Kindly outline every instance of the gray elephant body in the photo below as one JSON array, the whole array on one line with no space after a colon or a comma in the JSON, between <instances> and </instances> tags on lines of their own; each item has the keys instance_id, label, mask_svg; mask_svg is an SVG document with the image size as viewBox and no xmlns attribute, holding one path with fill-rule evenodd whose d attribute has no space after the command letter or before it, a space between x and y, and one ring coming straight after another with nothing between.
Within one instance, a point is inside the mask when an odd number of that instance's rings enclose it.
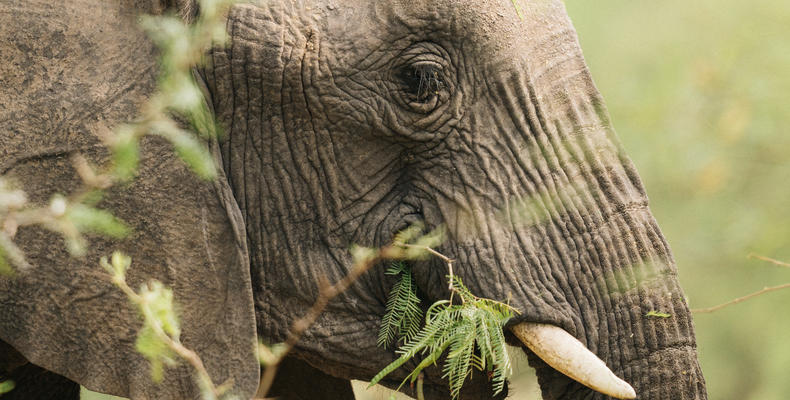
<instances>
[{"instance_id":1,"label":"gray elephant body","mask_svg":"<svg viewBox=\"0 0 790 400\"><path fill-rule=\"evenodd\" d=\"M526 321L554 324L574 335L635 388L641 399L706 399L704 382L697 360L691 317L676 278L674 261L653 217L637 174L615 137L604 106L585 65L573 30L560 1L511 2L507 1L274 1L235 6L228 17L229 46L211 51L208 66L198 71L225 137L209 145L224 174L211 184L193 177L159 139L146 140L138 179L128 187L113 189L102 203L135 228L132 237L119 242L96 238L86 259L69 259L53 234L37 229L23 229L16 237L37 269L32 273L0 279L0 337L33 363L96 390L136 398L189 398L197 396L186 365L167 372L164 383L151 386L144 359L133 350L138 316L96 266L99 257L119 248L134 257L129 279L136 285L151 276L172 286L181 309L184 343L201 354L216 382L233 378L236 392L250 398L257 388L259 369L253 353L257 335L271 342L283 340L291 323L315 301L318 278L341 279L351 264L349 245L382 246L411 222L423 221L428 228L446 226L448 240L439 250L456 260L456 272L478 296L509 301L522 312L510 325ZM155 51L136 26L135 14L161 11L168 5L145 1L76 1L53 9L48 1L11 0L0 6L3 57L0 97L0 172L15 177L35 200L45 201L53 192L68 192L77 180L68 155L80 151L99 163L106 157L94 135L130 118L155 85ZM369 379L395 357L394 352L376 346L376 334L392 279L376 267L333 302L293 352L306 366L343 379ZM528 352L547 399L596 399L605 397L568 379ZM438 260L413 262L414 274L425 303L447 298L446 267ZM429 397L448 396L438 367L425 375ZM472 379L461 398L490 397L485 379ZM398 384L406 373L397 370L384 384ZM672 318L648 318L649 310L670 313Z\"/></svg>"}]
</instances>

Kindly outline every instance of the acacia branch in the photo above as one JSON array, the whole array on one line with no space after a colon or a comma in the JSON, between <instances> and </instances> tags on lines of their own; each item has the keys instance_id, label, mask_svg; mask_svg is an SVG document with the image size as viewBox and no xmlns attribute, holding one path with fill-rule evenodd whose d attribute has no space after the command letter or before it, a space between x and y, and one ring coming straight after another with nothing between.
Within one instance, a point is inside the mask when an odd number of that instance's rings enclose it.
<instances>
[{"instance_id":1,"label":"acacia branch","mask_svg":"<svg viewBox=\"0 0 790 400\"><path fill-rule=\"evenodd\" d=\"M146 323L152 328L158 339L162 341L165 345L180 357L186 361L195 369L202 391L208 390L213 396L214 399L219 398L231 382L224 383L217 388L214 384L200 357L193 351L182 345L178 339L172 337L165 332L160 322L153 313L148 305L148 301L129 287L123 275L115 275L112 280L114 284L122 290L132 302L136 304L142 312Z\"/></svg>"},{"instance_id":2,"label":"acacia branch","mask_svg":"<svg viewBox=\"0 0 790 400\"><path fill-rule=\"evenodd\" d=\"M458 293L462 300L462 302L464 301L463 296L460 296L460 292L454 285L454 277L453 266L454 260L428 246L409 244L402 244L401 246L403 247L419 249L426 251L435 256L443 260L447 264L449 276L449 283L448 288L451 292L451 294ZM520 314L519 310L505 303L499 301L488 299L485 300L499 305L507 309L513 310L516 314ZM483 300L482 298L472 295L477 300ZM450 300L452 301L452 296Z\"/></svg>"},{"instance_id":3,"label":"acacia branch","mask_svg":"<svg viewBox=\"0 0 790 400\"><path fill-rule=\"evenodd\" d=\"M764 294L788 288L790 288L790 283L769 287L765 287L761 290L712 307L705 308L691 309L691 312L696 313L711 313L728 306L736 304ZM746 257L757 259L768 262L781 267L790 268L790 264L771 258L751 253Z\"/></svg>"},{"instance_id":4,"label":"acacia branch","mask_svg":"<svg viewBox=\"0 0 790 400\"><path fill-rule=\"evenodd\" d=\"M292 324L283 348L276 356L270 353L274 358L269 360L262 377L258 392L265 395L272 386L276 373L277 366L294 347L298 342L303 334L318 318L332 299L346 290L363 274L373 267L376 263L384 259L396 258L400 251L399 246L392 244L376 250L369 256L359 261L355 262L348 274L342 279L333 285L329 285L324 277L319 281L319 296L307 313Z\"/></svg>"},{"instance_id":5,"label":"acacia branch","mask_svg":"<svg viewBox=\"0 0 790 400\"><path fill-rule=\"evenodd\" d=\"M437 251L430 247L421 245L409 244L402 244L403 247L419 249L426 251L435 256L443 260L447 264L449 276L449 284L448 289L454 292L458 292L457 291L454 286L453 280L454 276L453 266L454 260Z\"/></svg>"},{"instance_id":6,"label":"acacia branch","mask_svg":"<svg viewBox=\"0 0 790 400\"><path fill-rule=\"evenodd\" d=\"M747 256L749 258L753 258L768 262L774 264L778 266L790 268L790 263L787 263L767 257L755 254L752 253Z\"/></svg>"},{"instance_id":7,"label":"acacia branch","mask_svg":"<svg viewBox=\"0 0 790 400\"><path fill-rule=\"evenodd\" d=\"M724 303L714 306L706 308L692 309L691 312L696 313L711 313L728 306L736 304L750 299L767 293L784 289L790 288L790 283L786 283L778 286L766 287L759 291L737 298L728 302Z\"/></svg>"}]
</instances>

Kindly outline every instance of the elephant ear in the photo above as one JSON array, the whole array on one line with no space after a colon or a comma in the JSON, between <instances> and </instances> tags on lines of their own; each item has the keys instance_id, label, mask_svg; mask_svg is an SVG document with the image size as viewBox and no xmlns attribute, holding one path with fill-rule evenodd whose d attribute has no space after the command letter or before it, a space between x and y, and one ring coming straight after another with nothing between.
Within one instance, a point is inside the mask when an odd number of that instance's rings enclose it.
<instances>
[{"instance_id":1,"label":"elephant ear","mask_svg":"<svg viewBox=\"0 0 790 400\"><path fill-rule=\"evenodd\" d=\"M256 335L247 250L242 217L222 173L216 182L202 181L187 169L164 140L150 138L142 141L139 176L131 184L111 189L97 206L111 211L131 227L132 233L120 241L91 236L88 253L82 258L70 258L60 236L38 227L21 228L14 239L34 268L11 276L0 276L0 336L31 362L98 391L134 398L169 399L197 398L198 393L191 368L182 363L165 371L163 382L152 384L148 362L135 350L135 339L143 321L130 301L115 287L99 265L99 259L119 249L133 258L127 280L134 289L150 279L158 279L173 289L181 321L181 342L199 354L217 385L232 379L234 391L242 398L252 398L258 385L259 367L255 355ZM16 181L28 194L32 202L44 204L56 193L71 194L80 184L69 156L79 152L97 166L107 161L108 155L96 136L135 117L138 108L155 87L157 69L156 50L137 26L139 13L162 11L149 0L76 0L65 2L46 0L13 0L0 3L0 110L0 173Z\"/></svg>"}]
</instances>

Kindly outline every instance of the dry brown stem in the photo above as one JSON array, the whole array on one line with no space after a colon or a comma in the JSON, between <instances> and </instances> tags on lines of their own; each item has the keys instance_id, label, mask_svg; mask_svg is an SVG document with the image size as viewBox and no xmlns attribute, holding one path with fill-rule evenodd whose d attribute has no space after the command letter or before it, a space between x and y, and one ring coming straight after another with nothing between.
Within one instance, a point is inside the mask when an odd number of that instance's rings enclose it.
<instances>
[{"instance_id":1,"label":"dry brown stem","mask_svg":"<svg viewBox=\"0 0 790 400\"><path fill-rule=\"evenodd\" d=\"M706 308L691 309L691 312L696 313L711 313L728 306L736 304L764 294L788 288L790 288L790 283L779 285L778 286L766 287L758 291L735 299L718 305ZM790 268L790 264L778 260L763 256L751 253L746 257L757 259L768 262L781 267Z\"/></svg>"},{"instance_id":2,"label":"dry brown stem","mask_svg":"<svg viewBox=\"0 0 790 400\"><path fill-rule=\"evenodd\" d=\"M265 368L258 391L258 396L265 396L271 387L276 375L277 366L298 342L303 334L317 319L332 299L347 289L363 274L383 259L392 258L399 250L397 245L390 245L375 251L373 255L355 263L345 277L333 285L329 285L325 278L320 279L319 286L319 295L313 305L304 316L292 323L284 348L270 364Z\"/></svg>"},{"instance_id":3,"label":"dry brown stem","mask_svg":"<svg viewBox=\"0 0 790 400\"><path fill-rule=\"evenodd\" d=\"M748 258L753 258L768 262L774 264L778 266L790 268L790 264L788 263L777 260L767 257L751 253L753 254L748 254Z\"/></svg>"},{"instance_id":4,"label":"dry brown stem","mask_svg":"<svg viewBox=\"0 0 790 400\"><path fill-rule=\"evenodd\" d=\"M219 386L215 386L200 357L193 351L182 345L178 340L173 338L165 332L157 318L152 314L150 309L145 306L146 300L129 287L123 276L114 276L113 281L128 297L131 301L140 306L146 320L160 340L164 343L174 352L180 357L189 363L196 371L201 389L210 391L215 399L220 397L225 390L231 386L232 382L226 382Z\"/></svg>"},{"instance_id":5,"label":"dry brown stem","mask_svg":"<svg viewBox=\"0 0 790 400\"><path fill-rule=\"evenodd\" d=\"M778 286L766 287L759 291L737 298L728 302L717 305L712 307L704 308L692 309L691 312L696 313L711 313L728 306L736 304L750 299L767 293L784 289L790 288L790 283L786 283Z\"/></svg>"}]
</instances>

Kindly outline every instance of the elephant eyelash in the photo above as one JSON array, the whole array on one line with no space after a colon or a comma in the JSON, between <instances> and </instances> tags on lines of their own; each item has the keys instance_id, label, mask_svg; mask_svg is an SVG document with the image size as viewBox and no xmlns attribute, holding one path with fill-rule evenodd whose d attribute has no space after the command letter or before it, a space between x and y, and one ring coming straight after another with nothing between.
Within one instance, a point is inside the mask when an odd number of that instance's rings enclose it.
<instances>
[{"instance_id":1,"label":"elephant eyelash","mask_svg":"<svg viewBox=\"0 0 790 400\"><path fill-rule=\"evenodd\" d=\"M446 87L442 77L442 67L432 62L420 62L404 69L402 77L409 93L413 94L418 102L427 102L433 97L439 95L441 90Z\"/></svg>"}]
</instances>

